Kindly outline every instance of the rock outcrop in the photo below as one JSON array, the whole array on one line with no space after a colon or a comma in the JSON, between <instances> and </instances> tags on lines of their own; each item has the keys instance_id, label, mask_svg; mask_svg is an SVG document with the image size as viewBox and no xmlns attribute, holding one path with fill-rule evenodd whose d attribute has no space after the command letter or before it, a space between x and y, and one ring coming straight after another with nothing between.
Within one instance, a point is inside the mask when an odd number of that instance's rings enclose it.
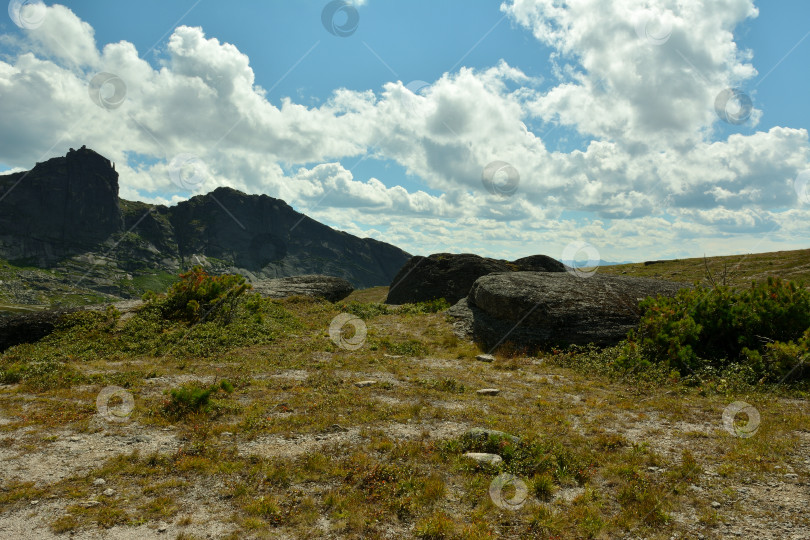
<instances>
[{"instance_id":1,"label":"rock outcrop","mask_svg":"<svg viewBox=\"0 0 810 540\"><path fill-rule=\"evenodd\" d=\"M283 298L298 295L324 298L331 302L337 302L347 297L354 289L347 280L330 276L318 275L306 275L283 278L262 280L253 283L253 292L257 292L266 297L273 298Z\"/></svg>"},{"instance_id":2,"label":"rock outcrop","mask_svg":"<svg viewBox=\"0 0 810 540\"><path fill-rule=\"evenodd\" d=\"M438 253L427 257L417 256L411 258L398 272L391 283L386 303L393 304L413 303L443 298L453 304L467 295L472 285L479 277L498 272L525 271L564 272L566 267L561 263L545 255L535 255L519 259L513 262L482 257L472 254L460 254Z\"/></svg>"},{"instance_id":3,"label":"rock outcrop","mask_svg":"<svg viewBox=\"0 0 810 540\"><path fill-rule=\"evenodd\" d=\"M461 300L449 310L448 314L457 319L457 328L488 348L507 342L530 347L549 345L588 344L610 345L621 341L630 329L636 326L641 316L638 305L644 297L661 295L674 296L678 290L688 285L658 280L596 274L585 278L566 273L532 272L495 273L479 278L472 286L467 297Z\"/></svg>"},{"instance_id":4,"label":"rock outcrop","mask_svg":"<svg viewBox=\"0 0 810 540\"><path fill-rule=\"evenodd\" d=\"M522 271L553 272L562 272L566 270L566 266L557 260L545 255L533 255L514 260L511 264L511 270Z\"/></svg>"},{"instance_id":5,"label":"rock outcrop","mask_svg":"<svg viewBox=\"0 0 810 540\"><path fill-rule=\"evenodd\" d=\"M40 265L46 265L68 255L92 249L123 228L123 220L118 204L118 175L110 161L93 151L83 147L78 150L71 149L65 157L54 158L38 164L30 171L0 176L0 257L7 259L25 259Z\"/></svg>"},{"instance_id":6,"label":"rock outcrop","mask_svg":"<svg viewBox=\"0 0 810 540\"><path fill-rule=\"evenodd\" d=\"M83 147L36 165L31 171L0 176L0 258L51 270L86 288L120 297L138 297L141 293L139 276L156 282L198 263L212 273L241 273L252 281L308 274L322 274L343 278L356 287L386 286L411 255L392 245L335 230L296 211L283 201L264 195L249 195L230 188L219 188L210 194L196 196L170 207L118 199L118 176L112 163L92 150Z\"/></svg>"},{"instance_id":7,"label":"rock outcrop","mask_svg":"<svg viewBox=\"0 0 810 540\"><path fill-rule=\"evenodd\" d=\"M120 312L122 321L128 318L145 303L140 300L130 300L120 302L88 305L80 308L62 308L41 310L7 316L0 316L0 353L13 346L25 343L33 343L51 334L65 315L82 310L93 311L105 311L110 304Z\"/></svg>"},{"instance_id":8,"label":"rock outcrop","mask_svg":"<svg viewBox=\"0 0 810 540\"><path fill-rule=\"evenodd\" d=\"M33 343L52 333L60 320L70 310L45 310L4 317L0 317L0 352L4 351L10 347L24 343Z\"/></svg>"}]
</instances>

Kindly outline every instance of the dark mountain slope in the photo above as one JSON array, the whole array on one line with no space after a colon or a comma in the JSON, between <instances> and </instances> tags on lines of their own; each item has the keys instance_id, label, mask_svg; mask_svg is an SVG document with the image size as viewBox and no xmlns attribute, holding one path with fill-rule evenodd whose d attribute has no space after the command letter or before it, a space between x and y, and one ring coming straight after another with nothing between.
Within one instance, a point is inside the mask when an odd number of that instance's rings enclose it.
<instances>
[{"instance_id":1,"label":"dark mountain slope","mask_svg":"<svg viewBox=\"0 0 810 540\"><path fill-rule=\"evenodd\" d=\"M248 195L230 188L219 188L210 194L196 196L171 207L118 199L118 175L112 163L92 150L83 147L36 165L31 171L0 176L0 258L54 271L75 284L97 291L126 297L140 294L144 276L166 276L195 264L201 264L214 272L240 272L252 279L317 273L346 278L356 287L387 285L410 256L395 246L367 238L363 239L331 228L297 212L282 200L263 195Z\"/></svg>"}]
</instances>

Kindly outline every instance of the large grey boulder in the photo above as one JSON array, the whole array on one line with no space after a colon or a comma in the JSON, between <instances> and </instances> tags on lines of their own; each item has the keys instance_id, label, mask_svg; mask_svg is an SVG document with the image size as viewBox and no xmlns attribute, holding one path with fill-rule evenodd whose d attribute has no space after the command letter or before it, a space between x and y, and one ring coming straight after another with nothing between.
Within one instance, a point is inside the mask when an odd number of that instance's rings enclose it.
<instances>
[{"instance_id":1,"label":"large grey boulder","mask_svg":"<svg viewBox=\"0 0 810 540\"><path fill-rule=\"evenodd\" d=\"M460 254L438 253L427 257L419 256L412 257L399 271L391 283L386 303L393 304L413 303L444 298L450 303L454 303L467 295L472 285L479 277L493 273L515 271L534 271L561 272L565 271L565 266L551 257L540 255L529 256L512 262L496 259L482 257L472 254Z\"/></svg>"},{"instance_id":2,"label":"large grey boulder","mask_svg":"<svg viewBox=\"0 0 810 540\"><path fill-rule=\"evenodd\" d=\"M263 297L276 298L281 298L298 295L316 297L321 297L331 302L337 302L347 297L354 289L348 281L344 279L330 276L318 275L305 275L284 278L260 280L253 283L253 291L260 293Z\"/></svg>"},{"instance_id":3,"label":"large grey boulder","mask_svg":"<svg viewBox=\"0 0 810 540\"><path fill-rule=\"evenodd\" d=\"M475 281L467 297L461 300L449 310L448 314L456 319L456 328L489 348L508 342L528 347L556 344L562 345L595 343L601 345L615 344L623 339L629 330L636 326L640 318L639 302L649 296L674 296L678 290L689 285L658 280L597 274L581 278L570 273L525 272L489 274Z\"/></svg>"}]
</instances>

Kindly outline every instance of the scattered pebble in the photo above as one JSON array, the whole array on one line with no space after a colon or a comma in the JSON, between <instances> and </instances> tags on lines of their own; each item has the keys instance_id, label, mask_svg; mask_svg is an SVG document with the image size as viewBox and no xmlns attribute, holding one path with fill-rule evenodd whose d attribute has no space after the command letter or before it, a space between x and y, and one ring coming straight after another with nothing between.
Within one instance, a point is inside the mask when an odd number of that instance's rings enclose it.
<instances>
[{"instance_id":1,"label":"scattered pebble","mask_svg":"<svg viewBox=\"0 0 810 540\"><path fill-rule=\"evenodd\" d=\"M712 501L711 504L712 507L715 508L720 508L722 504L717 501Z\"/></svg>"},{"instance_id":2,"label":"scattered pebble","mask_svg":"<svg viewBox=\"0 0 810 540\"><path fill-rule=\"evenodd\" d=\"M114 495L115 491L111 488L107 488L109 489L104 490L103 495L108 496L108 497Z\"/></svg>"},{"instance_id":3,"label":"scattered pebble","mask_svg":"<svg viewBox=\"0 0 810 540\"><path fill-rule=\"evenodd\" d=\"M37 505L39 502L39 500L31 500L30 503L32 505Z\"/></svg>"},{"instance_id":4,"label":"scattered pebble","mask_svg":"<svg viewBox=\"0 0 810 540\"><path fill-rule=\"evenodd\" d=\"M378 382L374 380L366 380L364 381L359 381L354 383L356 387L362 388L374 385Z\"/></svg>"},{"instance_id":5,"label":"scattered pebble","mask_svg":"<svg viewBox=\"0 0 810 540\"><path fill-rule=\"evenodd\" d=\"M492 362L496 359L493 355L489 354L481 354L476 356L476 360L484 362Z\"/></svg>"},{"instance_id":6,"label":"scattered pebble","mask_svg":"<svg viewBox=\"0 0 810 540\"><path fill-rule=\"evenodd\" d=\"M479 453L469 452L464 454L465 457L472 459L480 463L484 463L494 465L496 465L502 462L502 458L498 454L484 453Z\"/></svg>"},{"instance_id":7,"label":"scattered pebble","mask_svg":"<svg viewBox=\"0 0 810 540\"><path fill-rule=\"evenodd\" d=\"M105 485L106 483L106 481L102 478L96 478L93 482L94 485Z\"/></svg>"},{"instance_id":8,"label":"scattered pebble","mask_svg":"<svg viewBox=\"0 0 810 540\"><path fill-rule=\"evenodd\" d=\"M161 533L166 532L168 528L166 524L162 523L158 525L157 531Z\"/></svg>"},{"instance_id":9,"label":"scattered pebble","mask_svg":"<svg viewBox=\"0 0 810 540\"><path fill-rule=\"evenodd\" d=\"M480 389L475 392L479 395L494 396L499 394L501 390L494 388L486 388L484 389Z\"/></svg>"}]
</instances>

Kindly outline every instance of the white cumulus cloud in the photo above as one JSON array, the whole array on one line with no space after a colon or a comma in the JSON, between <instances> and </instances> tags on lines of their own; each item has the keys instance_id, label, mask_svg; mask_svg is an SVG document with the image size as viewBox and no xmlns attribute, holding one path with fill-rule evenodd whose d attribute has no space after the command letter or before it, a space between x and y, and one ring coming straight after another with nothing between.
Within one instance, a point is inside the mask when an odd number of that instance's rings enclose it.
<instances>
[{"instance_id":1,"label":"white cumulus cloud","mask_svg":"<svg viewBox=\"0 0 810 540\"><path fill-rule=\"evenodd\" d=\"M598 247L603 258L639 259L694 253L704 246L741 252L756 237L767 235L760 247L798 246L808 233L810 209L799 201L792 183L799 171L810 168L810 147L807 130L779 127L755 131L760 114L754 102L748 121L753 133L718 139L715 99L724 89L740 87L755 77L751 51L740 50L734 41L733 28L758 12L750 0L691 2L680 0L513 0L501 9L551 51L555 80L537 80L503 61L486 68L459 67L414 94L399 80L365 91L338 89L319 107L306 106L287 98L275 103L268 100L245 53L196 27L180 26L168 38L165 57L158 66L142 59L131 42L96 45L93 28L64 6L49 6L42 25L1 41L12 53L0 59L0 163L24 168L84 143L117 162L123 197L170 203L223 185L282 198L314 217L361 236L370 235L418 253L447 250L470 251L505 257L541 253L559 257L565 244L582 239ZM383 178L360 178L343 164L365 159L393 163L423 183L425 190L406 189ZM482 170L493 161L506 161L520 173L514 197L489 194L482 184ZM179 154L191 154L206 163L208 174L186 189L173 183L168 164ZM99 73L113 75L124 84L125 98L118 107L103 107L89 95ZM581 150L551 150L543 134L527 127L563 125L585 141ZM110 82L98 90L108 102L120 89Z\"/></svg>"}]
</instances>

